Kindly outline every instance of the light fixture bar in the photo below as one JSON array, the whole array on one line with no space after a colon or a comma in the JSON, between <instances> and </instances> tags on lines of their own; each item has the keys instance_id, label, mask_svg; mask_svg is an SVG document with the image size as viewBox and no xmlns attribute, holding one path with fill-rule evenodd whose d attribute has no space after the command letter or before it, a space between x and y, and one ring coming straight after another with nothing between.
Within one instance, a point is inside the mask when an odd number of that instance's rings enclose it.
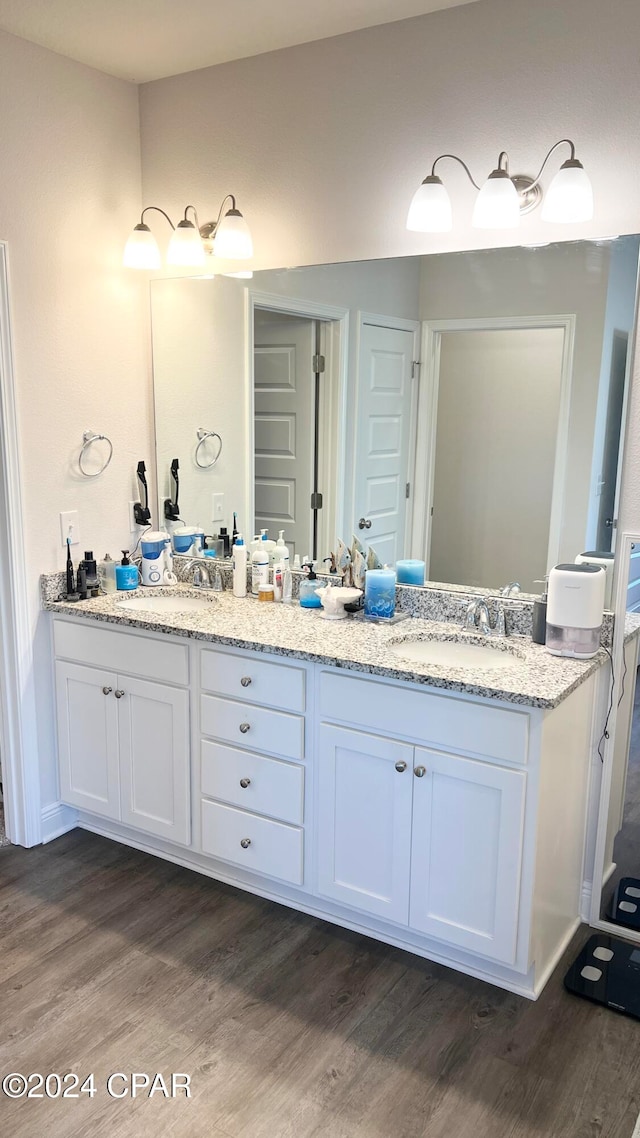
<instances>
[{"instance_id":1,"label":"light fixture bar","mask_svg":"<svg viewBox=\"0 0 640 1138\"><path fill-rule=\"evenodd\" d=\"M175 225L168 214L160 207L153 205L145 207L142 211L139 223L134 228L126 244L122 263L127 267L150 270L160 268L162 259L158 245L144 217L150 211L160 212L168 222L172 230L166 258L168 264L183 267L203 267L206 260L206 253L215 252L219 257L232 260L250 259L253 255L253 245L249 228L242 214L237 208L235 196L229 193L223 198L216 221L200 226L196 207L190 204L185 208L182 220ZM229 201L232 206L224 212L225 206ZM195 222L189 218L190 211L193 215Z\"/></svg>"},{"instance_id":2,"label":"light fixture bar","mask_svg":"<svg viewBox=\"0 0 640 1138\"><path fill-rule=\"evenodd\" d=\"M549 149L535 178L522 174L511 175L509 167L509 158L506 151L500 151L497 164L483 184L479 187L466 163L457 155L446 153L438 156L432 165L431 174L424 179L411 201L406 223L408 229L423 232L443 232L453 227L451 201L442 180L436 173L437 164L447 157L461 165L478 194L473 212L472 225L482 228L512 228L518 226L521 216L534 210L544 200L540 179L551 156L561 145L570 146L570 156L561 166L551 183L545 197L541 216L544 221L570 224L588 220L593 216L593 193L590 181L581 163L576 157L576 147L571 139L561 139Z\"/></svg>"}]
</instances>

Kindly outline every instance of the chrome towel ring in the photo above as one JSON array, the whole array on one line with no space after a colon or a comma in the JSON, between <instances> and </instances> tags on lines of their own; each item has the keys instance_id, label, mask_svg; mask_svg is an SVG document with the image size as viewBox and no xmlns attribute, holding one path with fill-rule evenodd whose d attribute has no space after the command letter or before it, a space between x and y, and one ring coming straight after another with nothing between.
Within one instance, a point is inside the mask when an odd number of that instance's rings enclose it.
<instances>
[{"instance_id":1,"label":"chrome towel ring","mask_svg":"<svg viewBox=\"0 0 640 1138\"><path fill-rule=\"evenodd\" d=\"M222 441L221 437L217 432L205 430L204 428L197 428L197 435L198 441L195 451L195 462L198 467L202 469L210 469L216 464L220 456L222 449ZM201 449L210 439L218 439L218 446L215 455L211 461L207 462L202 462L200 453Z\"/></svg>"},{"instance_id":2,"label":"chrome towel ring","mask_svg":"<svg viewBox=\"0 0 640 1138\"><path fill-rule=\"evenodd\" d=\"M113 446L110 439L106 436L90 430L83 432L83 443L80 452L78 462L79 468L82 475L87 478L93 478L97 477L105 471L109 465L113 455ZM107 443L109 450L107 457L100 469L92 473L88 472L83 465L83 460L88 450L92 444L103 440Z\"/></svg>"}]
</instances>

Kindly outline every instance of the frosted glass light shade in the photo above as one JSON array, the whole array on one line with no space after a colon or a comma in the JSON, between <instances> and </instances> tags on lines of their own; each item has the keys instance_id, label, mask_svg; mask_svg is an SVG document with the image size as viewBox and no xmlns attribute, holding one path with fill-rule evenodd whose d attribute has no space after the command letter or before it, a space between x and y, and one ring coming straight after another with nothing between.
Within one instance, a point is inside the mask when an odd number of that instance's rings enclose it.
<instances>
[{"instance_id":1,"label":"frosted glass light shade","mask_svg":"<svg viewBox=\"0 0 640 1138\"><path fill-rule=\"evenodd\" d=\"M432 174L426 178L418 188L414 195L409 208L406 224L408 230L420 232L445 232L452 229L452 209L449 195L440 178Z\"/></svg>"},{"instance_id":2,"label":"frosted glass light shade","mask_svg":"<svg viewBox=\"0 0 640 1138\"><path fill-rule=\"evenodd\" d=\"M230 209L221 220L216 229L213 242L213 252L216 257L227 259L247 259L253 257L253 245L250 230L242 214L236 209Z\"/></svg>"},{"instance_id":3,"label":"frosted glass light shade","mask_svg":"<svg viewBox=\"0 0 640 1138\"><path fill-rule=\"evenodd\" d=\"M520 206L518 193L512 181L505 170L496 169L490 175L479 191L475 204L472 219L472 226L479 228L514 228L518 226L520 221Z\"/></svg>"},{"instance_id":4,"label":"frosted glass light shade","mask_svg":"<svg viewBox=\"0 0 640 1138\"><path fill-rule=\"evenodd\" d=\"M123 265L129 268L145 270L154 270L160 268L161 262L161 254L156 241L148 226L142 223L135 226L125 246L123 257Z\"/></svg>"},{"instance_id":5,"label":"frosted glass light shade","mask_svg":"<svg viewBox=\"0 0 640 1138\"><path fill-rule=\"evenodd\" d=\"M581 164L575 158L564 163L553 179L544 198L541 214L541 220L556 223L576 223L590 220L593 216L593 192L590 180Z\"/></svg>"},{"instance_id":6,"label":"frosted glass light shade","mask_svg":"<svg viewBox=\"0 0 640 1138\"><path fill-rule=\"evenodd\" d=\"M190 221L182 220L176 227L170 240L167 252L167 264L184 267L202 267L205 263L205 253L201 237L198 231Z\"/></svg>"}]
</instances>

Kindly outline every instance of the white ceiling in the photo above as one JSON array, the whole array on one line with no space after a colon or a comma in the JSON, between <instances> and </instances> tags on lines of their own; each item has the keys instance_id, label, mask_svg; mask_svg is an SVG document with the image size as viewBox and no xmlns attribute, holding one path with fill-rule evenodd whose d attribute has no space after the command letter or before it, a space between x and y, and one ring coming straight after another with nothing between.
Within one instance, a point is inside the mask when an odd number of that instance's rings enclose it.
<instances>
[{"instance_id":1,"label":"white ceiling","mask_svg":"<svg viewBox=\"0 0 640 1138\"><path fill-rule=\"evenodd\" d=\"M212 65L464 4L478 0L0 0L0 29L26 39L115 76L140 83Z\"/></svg>"}]
</instances>

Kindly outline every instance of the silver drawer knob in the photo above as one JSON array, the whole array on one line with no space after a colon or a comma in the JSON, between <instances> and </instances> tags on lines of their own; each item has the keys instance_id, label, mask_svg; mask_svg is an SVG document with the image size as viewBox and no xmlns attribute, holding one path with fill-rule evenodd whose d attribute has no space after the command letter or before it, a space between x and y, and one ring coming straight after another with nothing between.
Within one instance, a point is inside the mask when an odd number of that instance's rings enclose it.
<instances>
[{"instance_id":1,"label":"silver drawer knob","mask_svg":"<svg viewBox=\"0 0 640 1138\"><path fill-rule=\"evenodd\" d=\"M104 695L108 695L113 691L112 687L108 686L103 686L102 690Z\"/></svg>"},{"instance_id":2,"label":"silver drawer knob","mask_svg":"<svg viewBox=\"0 0 640 1138\"><path fill-rule=\"evenodd\" d=\"M245 688L249 686L252 682L252 678L248 676L243 676L241 679L241 685Z\"/></svg>"},{"instance_id":3,"label":"silver drawer knob","mask_svg":"<svg viewBox=\"0 0 640 1138\"><path fill-rule=\"evenodd\" d=\"M250 724L245 722L240 724L239 729L241 733L246 734L250 729Z\"/></svg>"},{"instance_id":4,"label":"silver drawer knob","mask_svg":"<svg viewBox=\"0 0 640 1138\"><path fill-rule=\"evenodd\" d=\"M247 849L251 844L251 839L247 838L243 838L242 840L241 838L240 844L243 849Z\"/></svg>"},{"instance_id":5,"label":"silver drawer knob","mask_svg":"<svg viewBox=\"0 0 640 1138\"><path fill-rule=\"evenodd\" d=\"M426 768L421 765L414 767L414 775L419 778L425 777L426 772Z\"/></svg>"},{"instance_id":6,"label":"silver drawer knob","mask_svg":"<svg viewBox=\"0 0 640 1138\"><path fill-rule=\"evenodd\" d=\"M120 699L125 695L125 691L120 689L116 689L115 694L114 692L116 699Z\"/></svg>"},{"instance_id":7,"label":"silver drawer knob","mask_svg":"<svg viewBox=\"0 0 640 1138\"><path fill-rule=\"evenodd\" d=\"M406 770L407 764L405 761L399 761L395 763L395 770L400 773L404 772Z\"/></svg>"},{"instance_id":8,"label":"silver drawer knob","mask_svg":"<svg viewBox=\"0 0 640 1138\"><path fill-rule=\"evenodd\" d=\"M240 782L240 786L244 789L245 789L249 786L251 782L251 778L241 778Z\"/></svg>"}]
</instances>

